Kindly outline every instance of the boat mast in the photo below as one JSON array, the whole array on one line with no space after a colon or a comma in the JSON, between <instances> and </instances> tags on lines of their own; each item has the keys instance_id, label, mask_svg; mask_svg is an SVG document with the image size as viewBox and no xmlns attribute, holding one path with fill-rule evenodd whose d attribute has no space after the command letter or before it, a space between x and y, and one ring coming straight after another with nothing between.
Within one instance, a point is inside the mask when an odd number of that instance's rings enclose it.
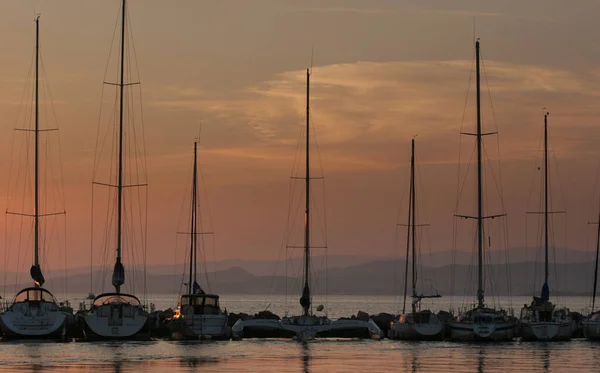
<instances>
[{"instance_id":1,"label":"boat mast","mask_svg":"<svg viewBox=\"0 0 600 373\"><path fill-rule=\"evenodd\" d=\"M39 268L39 16L37 16L35 21L36 25L36 35L35 80L35 142L34 159L35 167L34 174L34 194L35 192L34 201L34 266L41 272ZM38 280L34 279L36 286L40 286L43 284L38 284Z\"/></svg>"},{"instance_id":2,"label":"boat mast","mask_svg":"<svg viewBox=\"0 0 600 373\"><path fill-rule=\"evenodd\" d=\"M544 197L545 201L544 212L545 228L544 235L545 261L545 268L544 287L548 286L549 269L548 268L548 214L548 159L548 146L547 123L547 118L549 113L547 111L544 115Z\"/></svg>"},{"instance_id":3,"label":"boat mast","mask_svg":"<svg viewBox=\"0 0 600 373\"><path fill-rule=\"evenodd\" d=\"M414 138L412 141L411 164L410 176L409 203L408 208L407 231L406 251L405 264L404 293L402 314L404 314L406 309L406 302L407 292L409 265L410 244L411 240L411 228L412 206L413 208L412 202L414 197L412 188L414 175ZM414 241L414 234L413 239ZM414 296L414 290L413 293Z\"/></svg>"},{"instance_id":4,"label":"boat mast","mask_svg":"<svg viewBox=\"0 0 600 373\"><path fill-rule=\"evenodd\" d=\"M416 313L416 306L415 299L417 298L416 285L417 280L416 261L416 197L415 178L414 174L415 170L415 142L412 138L411 149L411 184L412 206L412 222L409 222L412 236L412 300L412 311Z\"/></svg>"},{"instance_id":5,"label":"boat mast","mask_svg":"<svg viewBox=\"0 0 600 373\"><path fill-rule=\"evenodd\" d=\"M478 308L484 308L483 268L483 219L482 182L482 134L481 129L480 74L480 44L478 39L476 42L476 94L477 116L477 130L476 134L477 144L477 181L478 193L477 197L478 201L477 224L478 254L478 288L477 292Z\"/></svg>"},{"instance_id":6,"label":"boat mast","mask_svg":"<svg viewBox=\"0 0 600 373\"><path fill-rule=\"evenodd\" d=\"M308 317L311 303L309 282L310 268L310 159L309 155L310 149L310 125L309 127L310 121L309 117L310 113L309 103L310 85L310 70L307 68L306 75L307 79L306 94L306 160L305 183L305 234L304 241L305 257L304 286L301 298L300 299L300 303L303 308L303 315Z\"/></svg>"},{"instance_id":7,"label":"boat mast","mask_svg":"<svg viewBox=\"0 0 600 373\"><path fill-rule=\"evenodd\" d=\"M600 213L599 211L598 222L597 234L596 251L596 259L595 263L594 280L593 290L592 307L591 312L593 313L594 312L597 287L598 267L599 256L600 250Z\"/></svg>"},{"instance_id":8,"label":"boat mast","mask_svg":"<svg viewBox=\"0 0 600 373\"><path fill-rule=\"evenodd\" d=\"M197 222L196 223L197 215L197 140L194 143L194 160L193 171L192 194L191 226L190 235L190 268L188 288L188 294L193 294L193 285L197 280L197 269L196 265L197 259L197 228L196 230Z\"/></svg>"},{"instance_id":9,"label":"boat mast","mask_svg":"<svg viewBox=\"0 0 600 373\"><path fill-rule=\"evenodd\" d=\"M122 242L122 232L123 188L123 128L124 106L124 63L125 45L126 13L126 0L122 0L122 24L121 37L120 66L120 78L119 89L120 93L119 102L119 138L118 161L118 177L117 194L118 192L117 203L118 214L117 221L117 244L115 270L117 270L117 266L122 268L121 260ZM113 284L117 293L120 293L120 288L124 281L123 277L120 281L113 281ZM124 269L119 269L123 276L124 278Z\"/></svg>"}]
</instances>

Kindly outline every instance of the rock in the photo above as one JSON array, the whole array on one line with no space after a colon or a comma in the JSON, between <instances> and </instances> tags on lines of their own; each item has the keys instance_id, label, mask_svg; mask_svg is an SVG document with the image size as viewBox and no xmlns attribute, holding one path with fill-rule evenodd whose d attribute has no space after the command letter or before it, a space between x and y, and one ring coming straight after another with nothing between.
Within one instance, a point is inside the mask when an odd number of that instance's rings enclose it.
<instances>
[{"instance_id":1,"label":"rock","mask_svg":"<svg viewBox=\"0 0 600 373\"><path fill-rule=\"evenodd\" d=\"M356 316L356 319L363 321L369 321L369 314L365 312L359 310Z\"/></svg>"},{"instance_id":2,"label":"rock","mask_svg":"<svg viewBox=\"0 0 600 373\"><path fill-rule=\"evenodd\" d=\"M243 320L241 321L247 320L255 318L254 317L242 312L237 314L232 312L228 314L228 324L231 328L238 320Z\"/></svg>"},{"instance_id":3,"label":"rock","mask_svg":"<svg viewBox=\"0 0 600 373\"><path fill-rule=\"evenodd\" d=\"M394 321L397 317L393 315L388 313L378 313L380 314L370 316L370 318L380 329L384 334L386 336L390 327L390 323Z\"/></svg>"},{"instance_id":4,"label":"rock","mask_svg":"<svg viewBox=\"0 0 600 373\"><path fill-rule=\"evenodd\" d=\"M167 320L162 322L161 322L157 325L153 325L150 329L152 338L171 338L172 333L169 324L175 322L172 320Z\"/></svg>"},{"instance_id":5,"label":"rock","mask_svg":"<svg viewBox=\"0 0 600 373\"><path fill-rule=\"evenodd\" d=\"M584 337L583 331L583 327L582 323L583 321L586 317L581 314L582 313L576 312L570 312L570 315L574 323L574 328L572 336L572 338L580 338Z\"/></svg>"},{"instance_id":6,"label":"rock","mask_svg":"<svg viewBox=\"0 0 600 373\"><path fill-rule=\"evenodd\" d=\"M240 316L237 314L233 313L229 313L228 316L228 326L231 327L239 320L240 320Z\"/></svg>"},{"instance_id":7,"label":"rock","mask_svg":"<svg viewBox=\"0 0 600 373\"><path fill-rule=\"evenodd\" d=\"M169 320L173 318L174 312L170 307L169 309L168 309L164 311L155 311L150 314L150 318L151 317L155 319L159 321L157 322L162 322L166 320Z\"/></svg>"},{"instance_id":8,"label":"rock","mask_svg":"<svg viewBox=\"0 0 600 373\"><path fill-rule=\"evenodd\" d=\"M277 315L267 310L265 310L257 313L254 318L257 319L269 319L280 320L281 318Z\"/></svg>"},{"instance_id":9,"label":"rock","mask_svg":"<svg viewBox=\"0 0 600 373\"><path fill-rule=\"evenodd\" d=\"M440 310L437 314L437 315L439 319L442 323L446 323L450 321L453 317L452 314L446 311Z\"/></svg>"}]
</instances>

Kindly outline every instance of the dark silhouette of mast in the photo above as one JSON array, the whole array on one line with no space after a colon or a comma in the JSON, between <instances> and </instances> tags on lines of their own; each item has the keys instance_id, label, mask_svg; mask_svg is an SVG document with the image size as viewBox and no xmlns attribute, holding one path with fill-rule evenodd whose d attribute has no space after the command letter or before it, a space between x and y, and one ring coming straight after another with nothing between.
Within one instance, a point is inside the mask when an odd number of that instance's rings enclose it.
<instances>
[{"instance_id":1,"label":"dark silhouette of mast","mask_svg":"<svg viewBox=\"0 0 600 373\"><path fill-rule=\"evenodd\" d=\"M548 146L547 123L547 118L549 113L546 112L544 116L544 200L545 198L544 207L544 218L545 224L544 229L544 237L545 259L545 272L544 283L547 287L549 274L548 261L548 238L549 234L548 229L548 219L549 215L548 208L548 184L549 180L548 171Z\"/></svg>"},{"instance_id":2,"label":"dark silhouette of mast","mask_svg":"<svg viewBox=\"0 0 600 373\"><path fill-rule=\"evenodd\" d=\"M600 250L600 213L599 211L598 222L597 234L596 251L595 267L594 276L593 294L592 303L592 307L591 312L594 313L596 294L597 288L598 266Z\"/></svg>"},{"instance_id":3,"label":"dark silhouette of mast","mask_svg":"<svg viewBox=\"0 0 600 373\"><path fill-rule=\"evenodd\" d=\"M305 251L304 276L304 285L302 295L300 299L300 303L303 308L303 315L307 317L310 313L310 307L311 303L309 282L310 268L310 140L310 108L309 104L310 84L310 70L307 68L306 105L306 157L305 190L305 224L304 247Z\"/></svg>"},{"instance_id":4,"label":"dark silhouette of mast","mask_svg":"<svg viewBox=\"0 0 600 373\"><path fill-rule=\"evenodd\" d=\"M477 221L478 256L478 288L477 292L478 308L483 308L484 306L483 264L483 221L482 180L482 142L481 119L480 74L480 52L479 39L476 42L476 83L477 89L476 93L477 117L477 130L476 134L477 148L477 181L478 193L477 198L478 202Z\"/></svg>"},{"instance_id":5,"label":"dark silhouette of mast","mask_svg":"<svg viewBox=\"0 0 600 373\"><path fill-rule=\"evenodd\" d=\"M415 300L418 297L416 289L417 276L416 265L416 203L415 172L415 142L412 138L411 147L411 184L412 206L412 220L410 229L412 233L412 300L412 311L416 313L416 304Z\"/></svg>"},{"instance_id":6,"label":"dark silhouette of mast","mask_svg":"<svg viewBox=\"0 0 600 373\"><path fill-rule=\"evenodd\" d=\"M411 156L410 177L409 200L407 233L406 254L405 271L404 288L403 313L405 313L407 292L408 278L409 256L412 255L412 292L413 300L416 295L415 263L415 220L414 216L415 202L414 173L414 169L415 165L414 160L414 138L411 143ZM415 312L415 306L413 301L412 308ZM412 240L412 254L410 254L411 244Z\"/></svg>"},{"instance_id":7,"label":"dark silhouette of mast","mask_svg":"<svg viewBox=\"0 0 600 373\"><path fill-rule=\"evenodd\" d=\"M121 262L122 240L122 235L123 195L123 136L124 98L124 67L125 45L126 15L126 0L122 0L122 20L121 39L120 64L119 101L119 137L118 160L117 207L117 244L115 268L113 274L113 284L117 293L120 293L120 288L124 282L124 269Z\"/></svg>"},{"instance_id":8,"label":"dark silhouette of mast","mask_svg":"<svg viewBox=\"0 0 600 373\"><path fill-rule=\"evenodd\" d=\"M412 282L412 304L411 308L413 313L417 313L417 304L424 298L437 298L442 296L438 294L432 295L417 294L417 263L416 240L416 228L421 227L428 226L428 224L416 224L416 205L415 156L415 140L412 138L411 145L410 185L408 214L407 235L406 260L405 269L404 290L403 313L405 313L407 292L408 277L409 255L411 256L412 266L411 278Z\"/></svg>"},{"instance_id":9,"label":"dark silhouette of mast","mask_svg":"<svg viewBox=\"0 0 600 373\"><path fill-rule=\"evenodd\" d=\"M194 160L193 171L192 194L191 226L190 235L190 261L188 290L188 294L193 294L193 285L197 280L197 269L196 265L197 261L197 145L198 141L194 141Z\"/></svg>"},{"instance_id":10,"label":"dark silhouette of mast","mask_svg":"<svg viewBox=\"0 0 600 373\"><path fill-rule=\"evenodd\" d=\"M36 27L36 33L35 80L35 149L34 153L35 161L34 159L35 166L34 175L34 194L35 192L34 202L34 265L41 274L41 270L39 266L39 16L35 19ZM36 280L36 285L41 286L43 284L38 284Z\"/></svg>"}]
</instances>

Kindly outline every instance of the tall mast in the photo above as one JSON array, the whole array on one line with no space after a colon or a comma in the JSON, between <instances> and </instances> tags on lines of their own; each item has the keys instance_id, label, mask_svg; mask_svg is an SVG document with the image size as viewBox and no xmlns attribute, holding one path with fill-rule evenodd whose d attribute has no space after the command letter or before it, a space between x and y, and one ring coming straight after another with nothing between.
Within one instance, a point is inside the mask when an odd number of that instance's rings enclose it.
<instances>
[{"instance_id":1,"label":"tall mast","mask_svg":"<svg viewBox=\"0 0 600 373\"><path fill-rule=\"evenodd\" d=\"M120 93L119 102L119 138L118 161L118 178L117 191L118 195L117 200L118 217L117 218L117 245L115 271L118 266L122 268L121 261L122 239L122 221L123 199L123 128L124 106L124 65L125 43L126 17L126 0L122 0L122 21L121 40L120 63L120 78L119 89ZM117 293L120 293L120 287L124 281L122 278L123 281L113 281L113 284ZM123 272L124 276L124 270L118 269Z\"/></svg>"},{"instance_id":2,"label":"tall mast","mask_svg":"<svg viewBox=\"0 0 600 373\"><path fill-rule=\"evenodd\" d=\"M410 175L409 198L408 210L407 229L406 254L405 263L404 289L403 307L402 312L404 314L406 310L407 284L408 286L409 260L410 253L411 231L412 203L411 203L414 197L412 188L414 173L414 165L413 161L414 155L414 138L413 141L413 146L411 156L411 170Z\"/></svg>"},{"instance_id":3,"label":"tall mast","mask_svg":"<svg viewBox=\"0 0 600 373\"><path fill-rule=\"evenodd\" d=\"M416 312L416 307L415 298L417 297L416 286L416 280L417 282L416 273L416 228L416 200L415 175L415 142L412 138L411 149L411 184L412 206L412 222L409 222L412 236L412 298L413 296L412 308L413 312Z\"/></svg>"},{"instance_id":4,"label":"tall mast","mask_svg":"<svg viewBox=\"0 0 600 373\"><path fill-rule=\"evenodd\" d=\"M305 258L304 285L302 295L300 299L300 303L303 308L303 315L308 317L311 302L310 295L309 279L310 271L310 155L310 125L310 117L309 97L310 91L310 71L308 68L306 74L307 79L306 94L306 150L305 197L305 235L304 240Z\"/></svg>"},{"instance_id":5,"label":"tall mast","mask_svg":"<svg viewBox=\"0 0 600 373\"><path fill-rule=\"evenodd\" d=\"M35 161L34 159L35 166L34 175L34 194L35 192L34 201L34 266L39 269L39 16L35 19L36 27L36 34L35 80L35 147L34 153Z\"/></svg>"},{"instance_id":6,"label":"tall mast","mask_svg":"<svg viewBox=\"0 0 600 373\"><path fill-rule=\"evenodd\" d=\"M600 248L600 212L599 212L597 233L596 252L595 268L594 275L593 295L592 302L592 307L591 312L593 313L594 312L597 287L598 267Z\"/></svg>"},{"instance_id":7,"label":"tall mast","mask_svg":"<svg viewBox=\"0 0 600 373\"><path fill-rule=\"evenodd\" d=\"M481 119L480 74L480 44L478 39L476 42L476 94L477 116L477 130L476 134L477 146L477 186L478 190L477 199L478 206L477 217L477 229L478 251L478 288L477 292L478 308L484 308L483 268L483 212L482 189L482 142Z\"/></svg>"},{"instance_id":8,"label":"tall mast","mask_svg":"<svg viewBox=\"0 0 600 373\"><path fill-rule=\"evenodd\" d=\"M193 294L193 283L197 281L197 269L196 265L197 259L197 221L196 223L197 215L197 140L194 143L194 162L193 171L192 194L191 226L190 235L190 264L189 273L188 294Z\"/></svg>"},{"instance_id":9,"label":"tall mast","mask_svg":"<svg viewBox=\"0 0 600 373\"><path fill-rule=\"evenodd\" d=\"M545 201L544 212L544 218L545 222L544 229L544 237L545 259L545 272L544 283L547 287L549 274L548 263L548 209L548 146L547 123L547 119L548 115L547 111L544 115L544 197Z\"/></svg>"}]
</instances>

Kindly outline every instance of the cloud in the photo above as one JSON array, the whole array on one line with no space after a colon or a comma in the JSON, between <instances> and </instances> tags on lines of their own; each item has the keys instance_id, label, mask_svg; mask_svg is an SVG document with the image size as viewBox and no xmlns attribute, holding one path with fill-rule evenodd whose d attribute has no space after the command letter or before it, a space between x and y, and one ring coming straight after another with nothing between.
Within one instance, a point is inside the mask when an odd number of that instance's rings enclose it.
<instances>
[{"instance_id":1,"label":"cloud","mask_svg":"<svg viewBox=\"0 0 600 373\"><path fill-rule=\"evenodd\" d=\"M397 158L398 146L418 134L421 142L433 149L423 161L433 163L447 163L455 157L459 131L473 131L475 121L474 66L473 61L399 61L395 62L359 62L314 67L311 76L311 119L325 157L330 156L338 162L355 157L359 161L349 163L361 168L387 164L391 167ZM600 94L597 71L582 73L542 66L513 64L495 61L485 61L482 68L482 93L483 119L485 130L494 132L498 127L502 137L505 159L530 159L541 132L542 107L547 107L553 114L553 131L561 140L555 148L558 153L567 154L574 150L593 150L592 139L582 135L599 114L594 104ZM205 94L175 96L152 102L155 107L179 111L200 111L214 122L225 122L241 131L252 133L252 139L238 150L225 146L215 153L270 159L280 158L287 148L293 150L304 122L306 82L306 70L283 72L258 85L247 88L230 97L210 97Z\"/></svg>"},{"instance_id":2,"label":"cloud","mask_svg":"<svg viewBox=\"0 0 600 373\"><path fill-rule=\"evenodd\" d=\"M392 10L381 9L371 8L373 9L367 8L343 7L308 7L304 8L294 8L289 10L292 11L308 12L319 13L347 13L370 14L379 14L388 13Z\"/></svg>"},{"instance_id":3,"label":"cloud","mask_svg":"<svg viewBox=\"0 0 600 373\"><path fill-rule=\"evenodd\" d=\"M424 13L431 13L446 16L450 16L471 17L469 18L476 17L499 17L504 15L503 13L495 12L474 11L464 10L439 9L420 9L416 10Z\"/></svg>"}]
</instances>

